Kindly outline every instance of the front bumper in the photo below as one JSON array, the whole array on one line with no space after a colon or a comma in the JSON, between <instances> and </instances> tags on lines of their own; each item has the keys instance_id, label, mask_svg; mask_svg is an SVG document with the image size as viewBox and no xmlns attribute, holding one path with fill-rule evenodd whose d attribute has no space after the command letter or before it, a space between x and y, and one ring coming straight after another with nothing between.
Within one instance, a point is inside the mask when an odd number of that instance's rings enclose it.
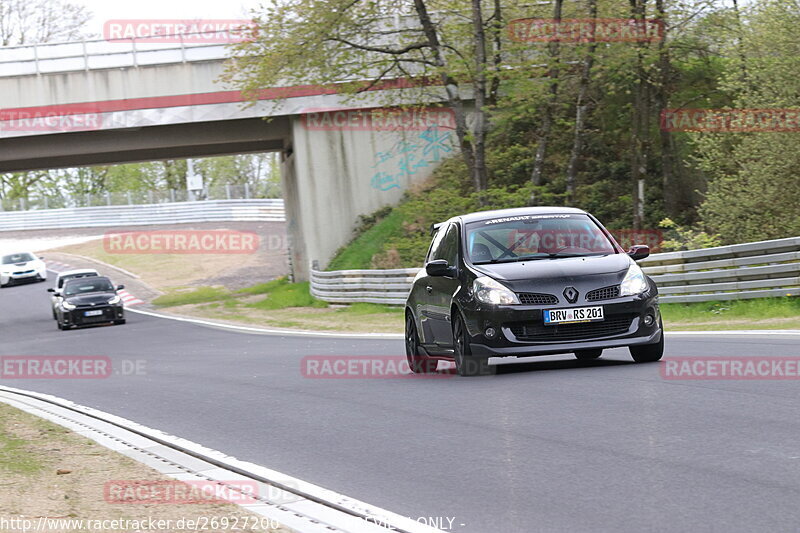
<instances>
[{"instance_id":1,"label":"front bumper","mask_svg":"<svg viewBox=\"0 0 800 533\"><path fill-rule=\"evenodd\" d=\"M588 302L571 305L525 305L482 307L471 310L463 310L470 338L471 354L478 357L494 357L546 355L586 350L622 347L658 343L662 335L657 296L647 294L638 296L618 298L599 302ZM604 321L564 325L544 326L543 310L590 306L603 306ZM484 333L489 326L497 332L494 338L487 337ZM651 326L644 325L644 317L649 314L653 318Z\"/></svg>"},{"instance_id":2,"label":"front bumper","mask_svg":"<svg viewBox=\"0 0 800 533\"><path fill-rule=\"evenodd\" d=\"M36 269L32 270L9 273L0 275L0 283L4 285L13 284L13 283L22 282L34 281L46 279L46 272L37 271Z\"/></svg>"},{"instance_id":3,"label":"front bumper","mask_svg":"<svg viewBox=\"0 0 800 533\"><path fill-rule=\"evenodd\" d=\"M62 322L64 326L80 326L111 322L124 319L124 309L122 305L107 305L101 306L97 305L88 307L79 307L70 311L64 311ZM86 312L96 312L100 310L100 314L90 316L86 316Z\"/></svg>"}]
</instances>

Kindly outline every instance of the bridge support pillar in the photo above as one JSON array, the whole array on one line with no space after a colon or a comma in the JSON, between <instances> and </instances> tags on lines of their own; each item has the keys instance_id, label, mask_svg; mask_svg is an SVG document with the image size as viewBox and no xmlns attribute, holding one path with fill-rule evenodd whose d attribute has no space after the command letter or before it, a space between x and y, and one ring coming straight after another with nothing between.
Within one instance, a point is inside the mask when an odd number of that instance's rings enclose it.
<instances>
[{"instance_id":1,"label":"bridge support pillar","mask_svg":"<svg viewBox=\"0 0 800 533\"><path fill-rule=\"evenodd\" d=\"M321 268L325 268L338 250L353 238L353 228L357 227L360 215L368 215L385 206L397 204L412 184L424 181L443 158L454 154L454 133L440 129L430 130L376 131L319 126L300 116L292 118L292 147L283 158L283 186L293 266L296 281L307 280L310 261L318 261Z\"/></svg>"}]
</instances>

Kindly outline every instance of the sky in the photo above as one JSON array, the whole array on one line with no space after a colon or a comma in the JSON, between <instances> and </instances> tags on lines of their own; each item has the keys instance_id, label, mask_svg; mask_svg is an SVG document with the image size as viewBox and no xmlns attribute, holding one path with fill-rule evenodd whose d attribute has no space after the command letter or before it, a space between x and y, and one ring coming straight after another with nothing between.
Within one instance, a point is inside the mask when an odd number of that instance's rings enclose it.
<instances>
[{"instance_id":1,"label":"sky","mask_svg":"<svg viewBox=\"0 0 800 533\"><path fill-rule=\"evenodd\" d=\"M73 0L77 4L84 4L94 15L87 28L88 32L101 35L103 30L103 25L106 20L117 19L180 19L184 20L205 19L235 19L248 18L249 9L257 7L262 1L258 0L109 0Z\"/></svg>"}]
</instances>

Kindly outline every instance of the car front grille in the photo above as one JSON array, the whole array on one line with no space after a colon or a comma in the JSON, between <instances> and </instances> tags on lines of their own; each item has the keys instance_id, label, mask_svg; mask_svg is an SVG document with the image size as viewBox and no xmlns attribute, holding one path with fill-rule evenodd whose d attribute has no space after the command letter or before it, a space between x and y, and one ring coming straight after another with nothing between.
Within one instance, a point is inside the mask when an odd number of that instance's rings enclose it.
<instances>
[{"instance_id":1,"label":"car front grille","mask_svg":"<svg viewBox=\"0 0 800 533\"><path fill-rule=\"evenodd\" d=\"M20 271L14 272L14 275L22 275L34 273L34 270L28 270L26 271Z\"/></svg>"},{"instance_id":2,"label":"car front grille","mask_svg":"<svg viewBox=\"0 0 800 533\"><path fill-rule=\"evenodd\" d=\"M597 301L618 298L620 294L620 289L618 285L614 285L593 290L588 292L586 296L586 301Z\"/></svg>"},{"instance_id":3,"label":"car front grille","mask_svg":"<svg viewBox=\"0 0 800 533\"><path fill-rule=\"evenodd\" d=\"M519 300L522 304L533 305L552 305L558 303L558 298L555 296L550 294L528 293L518 293Z\"/></svg>"},{"instance_id":4,"label":"car front grille","mask_svg":"<svg viewBox=\"0 0 800 533\"><path fill-rule=\"evenodd\" d=\"M633 317L629 315L621 317L613 317L601 322L596 322L565 324L546 326L542 323L516 323L508 326L516 339L523 341L567 341L612 336L626 333L631 325Z\"/></svg>"}]
</instances>

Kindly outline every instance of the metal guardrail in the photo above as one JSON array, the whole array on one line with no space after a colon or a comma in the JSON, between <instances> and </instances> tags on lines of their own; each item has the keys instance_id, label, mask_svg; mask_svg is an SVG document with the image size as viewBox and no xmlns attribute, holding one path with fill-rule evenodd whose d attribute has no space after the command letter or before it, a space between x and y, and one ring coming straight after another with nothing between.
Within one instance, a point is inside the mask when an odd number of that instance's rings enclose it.
<instances>
[{"instance_id":1,"label":"metal guardrail","mask_svg":"<svg viewBox=\"0 0 800 533\"><path fill-rule=\"evenodd\" d=\"M145 37L137 39L133 38L110 40L100 39L55 43L47 43L9 47L0 47L0 77L4 77L102 69L119 68L200 61L226 60L230 55L229 45L224 43L199 43L195 42L163 43L145 42L152 38ZM193 34L185 34L189 40Z\"/></svg>"},{"instance_id":2,"label":"metal guardrail","mask_svg":"<svg viewBox=\"0 0 800 533\"><path fill-rule=\"evenodd\" d=\"M244 222L285 221L284 203L282 199L252 199L250 200L216 200L136 205L107 206L24 211L0 212L0 232L41 229L78 228L192 223L220 221L227 222L240 221Z\"/></svg>"},{"instance_id":3,"label":"metal guardrail","mask_svg":"<svg viewBox=\"0 0 800 533\"><path fill-rule=\"evenodd\" d=\"M205 187L201 190L193 191L171 189L167 190L157 190L97 193L72 195L68 194L44 195L31 195L27 197L0 199L0 211L21 211L120 205L130 205L170 203L193 201L218 200L264 199L263 195L270 195L275 192L274 187L266 186L254 187L247 184L225 184L211 187Z\"/></svg>"},{"instance_id":4,"label":"metal guardrail","mask_svg":"<svg viewBox=\"0 0 800 533\"><path fill-rule=\"evenodd\" d=\"M800 237L789 238L694 250L654 254L640 262L643 269L658 284L661 303L670 303L714 301L795 295L800 294ZM311 294L317 298L334 303L366 302L399 305L404 304L412 282L419 269L351 270L326 272L311 269Z\"/></svg>"}]
</instances>

